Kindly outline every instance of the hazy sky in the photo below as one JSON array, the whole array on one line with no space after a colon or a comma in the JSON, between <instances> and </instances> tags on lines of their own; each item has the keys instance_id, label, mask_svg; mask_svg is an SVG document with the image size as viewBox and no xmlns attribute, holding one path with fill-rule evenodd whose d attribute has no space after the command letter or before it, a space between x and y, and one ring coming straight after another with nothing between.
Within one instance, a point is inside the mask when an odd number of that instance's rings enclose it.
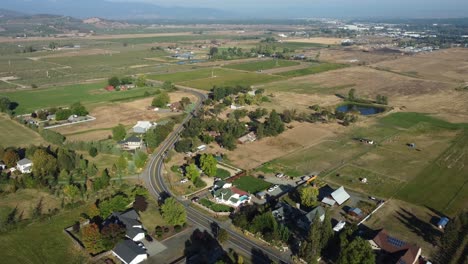
<instances>
[{"instance_id":1,"label":"hazy sky","mask_svg":"<svg viewBox=\"0 0 468 264\"><path fill-rule=\"evenodd\" d=\"M230 10L247 14L256 15L261 15L265 12L274 12L276 17L286 15L290 17L307 15L316 16L323 14L323 16L339 16L354 17L358 16L379 17L468 17L468 0L169 0L107 0L111 1L136 2L152 3L167 6L207 7Z\"/></svg>"},{"instance_id":2,"label":"hazy sky","mask_svg":"<svg viewBox=\"0 0 468 264\"><path fill-rule=\"evenodd\" d=\"M90 14L105 17L111 15L121 17L131 13L132 9L154 13L148 5L141 5L131 4L138 2L169 7L198 7L229 11L233 17L266 18L299 18L312 17L363 18L435 18L468 17L468 0L0 0L0 8L9 8L14 10L30 12L48 12L84 17ZM125 2L119 13L114 12L117 5L109 2ZM107 1L107 5L102 5L102 1Z\"/></svg>"}]
</instances>

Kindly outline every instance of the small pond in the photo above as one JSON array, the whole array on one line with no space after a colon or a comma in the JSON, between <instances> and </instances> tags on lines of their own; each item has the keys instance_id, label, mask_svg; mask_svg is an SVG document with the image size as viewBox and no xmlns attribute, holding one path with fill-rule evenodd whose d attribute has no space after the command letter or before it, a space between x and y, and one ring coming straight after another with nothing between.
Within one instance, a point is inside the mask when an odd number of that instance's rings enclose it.
<instances>
[{"instance_id":1,"label":"small pond","mask_svg":"<svg viewBox=\"0 0 468 264\"><path fill-rule=\"evenodd\" d=\"M385 108L367 105L349 104L345 104L337 107L336 110L342 112L350 112L357 111L362 115L372 115L384 112Z\"/></svg>"}]
</instances>

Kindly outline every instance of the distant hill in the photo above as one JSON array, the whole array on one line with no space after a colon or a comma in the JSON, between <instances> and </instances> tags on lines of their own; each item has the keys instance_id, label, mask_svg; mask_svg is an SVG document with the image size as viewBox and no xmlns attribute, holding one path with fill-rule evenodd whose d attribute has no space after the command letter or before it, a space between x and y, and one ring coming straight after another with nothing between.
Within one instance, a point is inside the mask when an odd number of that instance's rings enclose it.
<instances>
[{"instance_id":1,"label":"distant hill","mask_svg":"<svg viewBox=\"0 0 468 264\"><path fill-rule=\"evenodd\" d=\"M164 7L147 3L112 2L104 0L69 0L51 1L45 0L33 1L17 0L15 1L6 1L6 3L2 3L2 8L19 11L26 13L35 14L43 13L63 15L81 18L98 17L109 19L122 20L160 19L190 19L233 18L235 15L225 11L218 10L214 8L197 8L175 7Z\"/></svg>"}]
</instances>

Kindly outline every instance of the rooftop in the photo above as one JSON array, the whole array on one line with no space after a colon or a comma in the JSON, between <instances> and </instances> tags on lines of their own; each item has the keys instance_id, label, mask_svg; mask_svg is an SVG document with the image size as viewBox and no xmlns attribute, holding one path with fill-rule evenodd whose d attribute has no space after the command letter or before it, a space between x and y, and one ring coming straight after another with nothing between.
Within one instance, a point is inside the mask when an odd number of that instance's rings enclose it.
<instances>
[{"instance_id":1,"label":"rooftop","mask_svg":"<svg viewBox=\"0 0 468 264\"><path fill-rule=\"evenodd\" d=\"M116 246L113 250L113 252L121 258L126 263L130 263L139 255L145 254L146 256L146 251L137 245L134 241L130 240L125 240L116 245Z\"/></svg>"},{"instance_id":2,"label":"rooftop","mask_svg":"<svg viewBox=\"0 0 468 264\"><path fill-rule=\"evenodd\" d=\"M331 194L332 198L340 205L342 204L350 198L350 196L345 190L343 186L342 186L336 190L332 193Z\"/></svg>"}]
</instances>

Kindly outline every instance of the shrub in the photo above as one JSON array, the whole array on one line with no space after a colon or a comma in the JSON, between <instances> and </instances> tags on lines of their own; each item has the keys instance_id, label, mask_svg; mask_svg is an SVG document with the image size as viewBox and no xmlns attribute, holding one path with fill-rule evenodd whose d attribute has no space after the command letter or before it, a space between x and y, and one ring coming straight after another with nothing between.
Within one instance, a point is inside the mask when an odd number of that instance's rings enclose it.
<instances>
[{"instance_id":1,"label":"shrub","mask_svg":"<svg viewBox=\"0 0 468 264\"><path fill-rule=\"evenodd\" d=\"M89 150L89 155L92 157L96 157L98 153L98 151L96 147L91 147Z\"/></svg>"},{"instance_id":2,"label":"shrub","mask_svg":"<svg viewBox=\"0 0 468 264\"><path fill-rule=\"evenodd\" d=\"M182 228L180 225L176 225L175 227L174 225L174 231L176 232L180 232Z\"/></svg>"}]
</instances>

